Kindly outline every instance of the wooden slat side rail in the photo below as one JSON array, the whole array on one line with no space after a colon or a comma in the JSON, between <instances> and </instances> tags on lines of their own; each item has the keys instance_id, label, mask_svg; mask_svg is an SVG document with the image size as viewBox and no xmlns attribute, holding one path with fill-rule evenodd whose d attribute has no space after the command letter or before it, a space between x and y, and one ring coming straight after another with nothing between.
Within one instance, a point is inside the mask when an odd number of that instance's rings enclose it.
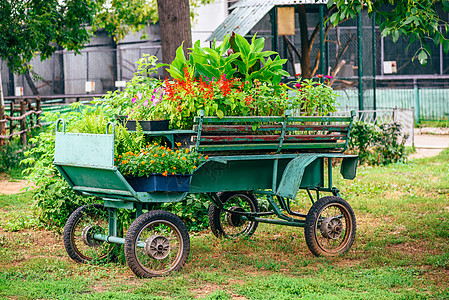
<instances>
[{"instance_id":1,"label":"wooden slat side rail","mask_svg":"<svg viewBox=\"0 0 449 300\"><path fill-rule=\"evenodd\" d=\"M232 134L237 133L249 133L261 132L274 131L274 132L282 130L282 125L280 124L278 125L203 125L202 130L203 133L228 133ZM336 125L332 124L328 125L293 125L287 124L286 129L288 131L321 131L334 132L347 132L349 128L349 124L341 125ZM198 127L196 124L193 129L194 131L198 131Z\"/></svg>"},{"instance_id":2,"label":"wooden slat side rail","mask_svg":"<svg viewBox=\"0 0 449 300\"><path fill-rule=\"evenodd\" d=\"M223 143L238 142L279 142L280 138L280 135L243 135L221 136L205 136L203 135L200 140L200 142L215 143L219 142ZM304 141L308 142L327 141L333 141L342 140L346 139L347 135L346 134L324 135L286 135L283 140L287 142ZM196 142L196 137L194 137L194 141Z\"/></svg>"},{"instance_id":3,"label":"wooden slat side rail","mask_svg":"<svg viewBox=\"0 0 449 300\"><path fill-rule=\"evenodd\" d=\"M202 152L215 151L244 151L267 150L273 150L271 151L277 150L278 144L273 143L271 144L226 144L200 145L198 151ZM283 149L294 150L317 150L332 149L336 150L345 148L345 143L283 143Z\"/></svg>"},{"instance_id":4,"label":"wooden slat side rail","mask_svg":"<svg viewBox=\"0 0 449 300\"><path fill-rule=\"evenodd\" d=\"M287 115L282 117L273 116L251 117L208 117L203 115L194 119L196 123L194 127L198 134L193 138L199 151L212 153L221 155L225 152L236 154L248 152L253 153L262 151L279 153L285 150L290 152L303 151L314 151L321 152L325 151L340 152L346 150L354 114L350 117L313 117L309 116L301 117L291 117Z\"/></svg>"}]
</instances>

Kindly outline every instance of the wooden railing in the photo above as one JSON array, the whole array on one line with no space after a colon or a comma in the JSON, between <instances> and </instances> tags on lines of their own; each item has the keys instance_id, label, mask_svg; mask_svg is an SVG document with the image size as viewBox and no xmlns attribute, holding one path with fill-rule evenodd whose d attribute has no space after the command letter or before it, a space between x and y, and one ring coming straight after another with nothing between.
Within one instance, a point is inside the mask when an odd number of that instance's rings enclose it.
<instances>
[{"instance_id":1,"label":"wooden railing","mask_svg":"<svg viewBox=\"0 0 449 300\"><path fill-rule=\"evenodd\" d=\"M4 144L4 140L8 140L17 135L20 135L22 145L26 145L27 141L27 132L42 125L40 122L39 117L45 107L50 107L56 104L67 105L72 102L78 102L82 100L90 100L94 98L101 98L104 94L78 94L74 95L62 95L40 96L12 96L4 97L7 108L0 106L0 145ZM9 115L5 113L8 111Z\"/></svg>"},{"instance_id":2,"label":"wooden railing","mask_svg":"<svg viewBox=\"0 0 449 300\"><path fill-rule=\"evenodd\" d=\"M8 140L17 135L20 135L21 144L26 146L27 140L27 132L33 129L41 126L39 116L42 112L41 105L41 99L38 97L34 99L22 99L17 102L13 101L9 103L9 115L6 114L6 110L4 106L0 106L0 144L4 144L4 140Z\"/></svg>"}]
</instances>

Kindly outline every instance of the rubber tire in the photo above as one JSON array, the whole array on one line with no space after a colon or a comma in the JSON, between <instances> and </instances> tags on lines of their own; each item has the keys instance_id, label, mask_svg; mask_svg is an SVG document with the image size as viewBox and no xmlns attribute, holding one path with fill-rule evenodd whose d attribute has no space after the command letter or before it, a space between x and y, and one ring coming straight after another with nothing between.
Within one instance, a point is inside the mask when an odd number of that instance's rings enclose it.
<instances>
[{"instance_id":1,"label":"rubber tire","mask_svg":"<svg viewBox=\"0 0 449 300\"><path fill-rule=\"evenodd\" d=\"M85 205L78 208L70 215L65 225L63 233L63 240L65 248L70 258L79 263L87 263L95 259L104 259L108 257L112 258L113 245L105 245L109 248L105 254L97 257L90 257L85 254L78 248L74 239L74 232L80 220L88 213L93 209L97 211L104 212L106 215L106 222L108 222L107 208L102 205L98 204L92 204L88 205ZM105 232L107 233L108 228L105 228Z\"/></svg>"},{"instance_id":2,"label":"rubber tire","mask_svg":"<svg viewBox=\"0 0 449 300\"><path fill-rule=\"evenodd\" d=\"M350 205L342 198L334 196L327 196L321 198L313 204L307 215L304 230L306 243L310 251L317 256L335 256L340 255L348 251L351 247L355 239L356 229L356 221L354 213ZM350 231L344 235L342 242L337 249L327 249L321 246L318 240L318 235L322 235L318 226L318 219L323 211L330 206L335 206L335 205L340 207L344 211L345 217L349 223L344 226Z\"/></svg>"},{"instance_id":3,"label":"rubber tire","mask_svg":"<svg viewBox=\"0 0 449 300\"><path fill-rule=\"evenodd\" d=\"M235 236L230 235L223 229L221 217L222 211L219 207L218 209L213 203L209 205L208 213L209 225L213 234L219 238L234 238L243 236L248 237L254 234L258 226L258 222L254 221L249 221L247 226L245 230L239 234ZM235 196L243 196L250 201L249 202L251 212L260 212L260 208L257 199L254 194L247 192L225 192L221 193L217 193L218 197L224 205L228 201Z\"/></svg>"},{"instance_id":4,"label":"rubber tire","mask_svg":"<svg viewBox=\"0 0 449 300\"><path fill-rule=\"evenodd\" d=\"M179 270L185 263L188 257L190 250L190 241L187 229L181 219L172 213L161 210L153 210L141 215L132 223L127 232L125 239L124 252L125 250L125 258L129 267L133 272L136 275L143 278L154 277L165 275L170 272ZM162 272L147 269L141 264L136 251L136 244L141 232L151 223L161 221L170 225L176 230L178 231L180 241L182 249L180 251L180 255L174 265Z\"/></svg>"}]
</instances>

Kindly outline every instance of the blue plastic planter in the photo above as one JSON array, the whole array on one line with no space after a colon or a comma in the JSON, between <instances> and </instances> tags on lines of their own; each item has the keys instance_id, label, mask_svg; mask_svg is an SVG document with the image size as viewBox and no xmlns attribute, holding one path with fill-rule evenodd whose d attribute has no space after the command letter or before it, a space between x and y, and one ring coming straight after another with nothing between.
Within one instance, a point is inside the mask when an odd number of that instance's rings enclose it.
<instances>
[{"instance_id":1,"label":"blue plastic planter","mask_svg":"<svg viewBox=\"0 0 449 300\"><path fill-rule=\"evenodd\" d=\"M191 174L185 175L178 174L172 175L163 176L162 174L152 174L148 177L137 177L127 178L128 183L131 185L136 192L151 192L155 191L168 192L188 192L192 175Z\"/></svg>"}]
</instances>

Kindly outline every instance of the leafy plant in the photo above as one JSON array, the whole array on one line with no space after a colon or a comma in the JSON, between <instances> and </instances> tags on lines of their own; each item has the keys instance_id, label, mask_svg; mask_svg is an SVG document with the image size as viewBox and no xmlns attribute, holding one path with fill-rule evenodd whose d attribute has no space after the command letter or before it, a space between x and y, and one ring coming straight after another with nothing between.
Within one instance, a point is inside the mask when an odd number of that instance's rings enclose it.
<instances>
[{"instance_id":1,"label":"leafy plant","mask_svg":"<svg viewBox=\"0 0 449 300\"><path fill-rule=\"evenodd\" d=\"M302 114L311 116L314 115L327 115L328 113L336 111L336 100L337 94L331 87L327 85L327 80L331 78L331 76L325 75L326 80L323 83L319 80L299 78L291 83L295 88L286 87L294 92L294 96L291 99L291 109L298 110ZM320 79L324 76L320 74L316 77Z\"/></svg>"},{"instance_id":2,"label":"leafy plant","mask_svg":"<svg viewBox=\"0 0 449 300\"><path fill-rule=\"evenodd\" d=\"M250 44L243 36L236 34L225 36L223 43L217 47L215 41L211 47L201 47L198 41L191 50L189 61L187 60L181 46L177 50L175 58L167 70L171 74L173 78L183 80L202 77L206 80L216 80L223 75L228 79L239 78L248 86L252 86L255 79L261 82L271 83L275 88L279 84L282 76L290 76L287 72L282 69L283 64L288 60L279 58L278 53L273 51L263 51L265 41L264 38L258 38L254 35ZM276 56L272 60L270 56Z\"/></svg>"},{"instance_id":3,"label":"leafy plant","mask_svg":"<svg viewBox=\"0 0 449 300\"><path fill-rule=\"evenodd\" d=\"M24 152L23 148L28 148L20 145L20 138L15 138L11 140L1 140L4 144L0 145L0 172L12 172L16 169L22 169L24 168L20 165L20 161L24 158Z\"/></svg>"},{"instance_id":4,"label":"leafy plant","mask_svg":"<svg viewBox=\"0 0 449 300\"><path fill-rule=\"evenodd\" d=\"M251 84L256 79L262 82L269 82L276 86L280 83L282 76L289 76L288 72L284 71L282 68L283 64L288 60L284 59L281 59L276 51L263 51L265 40L264 38L260 38L256 39L256 35L253 36L251 44L243 37L237 34L233 34L230 38L230 44L231 48L234 53L240 53L240 55L234 62L238 68L238 75L240 75L242 80L245 80L245 84ZM275 55L274 59L269 58L271 55Z\"/></svg>"},{"instance_id":5,"label":"leafy plant","mask_svg":"<svg viewBox=\"0 0 449 300\"><path fill-rule=\"evenodd\" d=\"M351 131L351 137L349 143L349 148L355 151L359 156L361 163L367 163L371 165L385 165L396 162L405 160L407 155L405 144L407 137L401 133L401 125L397 123L373 125L362 122L355 122Z\"/></svg>"},{"instance_id":6,"label":"leafy plant","mask_svg":"<svg viewBox=\"0 0 449 300\"><path fill-rule=\"evenodd\" d=\"M161 81L155 78L149 77L158 72L157 69L164 64L156 64L157 57L145 54L137 62L137 70L131 80L128 82L124 91L117 90L113 92L109 92L101 99L94 100L94 103L102 106L105 111L110 115L123 115L132 120L153 120L168 119L168 114L166 108L161 104L165 92Z\"/></svg>"}]
</instances>

